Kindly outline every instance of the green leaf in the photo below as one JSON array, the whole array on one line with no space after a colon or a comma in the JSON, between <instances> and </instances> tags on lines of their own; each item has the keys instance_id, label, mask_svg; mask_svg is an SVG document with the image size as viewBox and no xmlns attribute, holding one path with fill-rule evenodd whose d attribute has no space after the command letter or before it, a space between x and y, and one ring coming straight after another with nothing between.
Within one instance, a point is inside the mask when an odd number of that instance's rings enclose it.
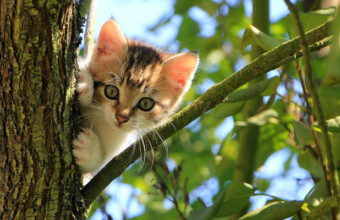
<instances>
[{"instance_id":1,"label":"green leaf","mask_svg":"<svg viewBox=\"0 0 340 220\"><path fill-rule=\"evenodd\" d=\"M294 132L296 138L300 146L302 147L306 145L310 145L314 143L314 138L312 132L312 130L301 123L301 122L295 120L291 123L293 124Z\"/></svg>"},{"instance_id":2,"label":"green leaf","mask_svg":"<svg viewBox=\"0 0 340 220\"><path fill-rule=\"evenodd\" d=\"M327 8L314 11L307 13L305 13L299 12L299 16L303 26L305 32L309 31L318 26L324 23L328 20L330 16L334 15L336 12L336 8L334 7L329 7L331 8ZM287 23L288 33L291 39L300 35L297 28L293 17L290 13L287 17Z\"/></svg>"},{"instance_id":3,"label":"green leaf","mask_svg":"<svg viewBox=\"0 0 340 220\"><path fill-rule=\"evenodd\" d=\"M280 78L278 76L274 76L276 77L273 77L267 80L271 81L270 82L268 86L261 94L263 96L268 96L274 94L276 94L277 87L278 87L280 83Z\"/></svg>"},{"instance_id":4,"label":"green leaf","mask_svg":"<svg viewBox=\"0 0 340 220\"><path fill-rule=\"evenodd\" d=\"M193 20L188 16L184 15L183 18L181 25L179 29L177 38L180 42L182 46L191 50L197 49L197 45L199 42L199 38L195 36L197 36L199 34L200 30L199 24Z\"/></svg>"},{"instance_id":5,"label":"green leaf","mask_svg":"<svg viewBox=\"0 0 340 220\"><path fill-rule=\"evenodd\" d=\"M289 217L293 215L300 210L300 209L304 202L302 201L282 201L278 202L273 202L261 208L248 213L240 218L239 220L273 220L284 219Z\"/></svg>"},{"instance_id":6,"label":"green leaf","mask_svg":"<svg viewBox=\"0 0 340 220\"><path fill-rule=\"evenodd\" d=\"M317 182L311 191L313 192L311 193L309 193L309 195L307 199L308 202L313 202L315 198L316 199L324 198L328 196L328 192L325 180L323 179L322 179L318 182Z\"/></svg>"},{"instance_id":7,"label":"green leaf","mask_svg":"<svg viewBox=\"0 0 340 220\"><path fill-rule=\"evenodd\" d=\"M237 181L229 181L226 185L221 194L217 197L212 206L196 210L191 211L189 215L189 220L209 220L215 217L223 217L237 212L244 208L248 203L250 196L254 195L254 189L251 185Z\"/></svg>"},{"instance_id":8,"label":"green leaf","mask_svg":"<svg viewBox=\"0 0 340 220\"><path fill-rule=\"evenodd\" d=\"M245 121L239 121L235 123L236 126L243 127L250 125L262 126L263 125L269 122L274 123L278 123L277 116L278 118L278 114L275 110L271 109L268 109L260 113L249 118Z\"/></svg>"},{"instance_id":9,"label":"green leaf","mask_svg":"<svg viewBox=\"0 0 340 220\"><path fill-rule=\"evenodd\" d=\"M242 102L228 103L222 103L218 105L211 111L212 115L213 118L217 119L221 119L234 115L238 113L242 110L245 103L243 100Z\"/></svg>"},{"instance_id":10,"label":"green leaf","mask_svg":"<svg viewBox=\"0 0 340 220\"><path fill-rule=\"evenodd\" d=\"M325 121L328 129L328 131L333 132L335 133L340 132L340 116L338 116L336 117ZM315 127L320 128L317 122L316 121L313 125L313 127Z\"/></svg>"},{"instance_id":11,"label":"green leaf","mask_svg":"<svg viewBox=\"0 0 340 220\"><path fill-rule=\"evenodd\" d=\"M175 5L174 8L177 14L186 14L188 10L192 7L193 7L193 5L190 1L182 0L177 0Z\"/></svg>"},{"instance_id":12,"label":"green leaf","mask_svg":"<svg viewBox=\"0 0 340 220\"><path fill-rule=\"evenodd\" d=\"M322 86L319 91L319 94L320 102L323 108L323 112L326 119L331 119L336 117L340 115L340 85L335 85L337 86ZM313 111L315 110L313 107Z\"/></svg>"},{"instance_id":13,"label":"green leaf","mask_svg":"<svg viewBox=\"0 0 340 220\"><path fill-rule=\"evenodd\" d=\"M278 86L280 80L278 76L274 76L274 77L267 79L265 79L256 83L249 85L249 87L242 89L237 90L229 95L225 100L226 103L236 102L240 101L244 101L255 97L262 94L266 95L271 94L276 92L272 91Z\"/></svg>"},{"instance_id":14,"label":"green leaf","mask_svg":"<svg viewBox=\"0 0 340 220\"><path fill-rule=\"evenodd\" d=\"M333 157L334 159L336 164L340 164L340 146L339 148L340 144L340 133L334 133L331 137L332 142L332 146L335 146L333 147L332 148Z\"/></svg>"},{"instance_id":15,"label":"green leaf","mask_svg":"<svg viewBox=\"0 0 340 220\"><path fill-rule=\"evenodd\" d=\"M340 61L339 63L340 57L340 41L335 39L339 39L340 37L340 29L338 28L340 25L340 13L338 13L336 18L335 19L333 28L334 30L334 36L331 47L330 55L328 58L327 62L329 70L328 72L333 75L334 84L340 82Z\"/></svg>"},{"instance_id":16,"label":"green leaf","mask_svg":"<svg viewBox=\"0 0 340 220\"><path fill-rule=\"evenodd\" d=\"M305 151L301 151L298 156L298 162L300 167L310 172L313 176L317 177L322 178L324 177L322 168L320 164L320 163L311 152L312 151L306 150Z\"/></svg>"},{"instance_id":17,"label":"green leaf","mask_svg":"<svg viewBox=\"0 0 340 220\"><path fill-rule=\"evenodd\" d=\"M255 45L259 46L265 50L270 50L282 43L285 41L283 40L274 38L264 33L255 27L251 25L247 25L249 26L246 28L241 41L241 51L244 55L245 51L245 50L248 45Z\"/></svg>"},{"instance_id":18,"label":"green leaf","mask_svg":"<svg viewBox=\"0 0 340 220\"><path fill-rule=\"evenodd\" d=\"M216 215L217 218L228 216L241 210L249 203L249 197L253 195L254 195L254 188L250 185L249 184L238 181L230 181L228 185L227 184L227 189L225 197L223 203L220 208Z\"/></svg>"}]
</instances>

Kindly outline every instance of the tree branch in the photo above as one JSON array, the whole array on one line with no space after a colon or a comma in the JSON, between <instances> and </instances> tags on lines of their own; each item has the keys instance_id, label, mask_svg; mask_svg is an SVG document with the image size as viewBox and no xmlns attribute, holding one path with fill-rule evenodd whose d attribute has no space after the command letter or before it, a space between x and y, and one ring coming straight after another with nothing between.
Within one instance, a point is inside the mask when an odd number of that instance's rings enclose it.
<instances>
[{"instance_id":1,"label":"tree branch","mask_svg":"<svg viewBox=\"0 0 340 220\"><path fill-rule=\"evenodd\" d=\"M298 57L300 37L298 37L284 43L260 56L252 62L247 65L242 69L233 74L221 82L213 86L191 104L173 116L165 125L155 129L155 131L165 139L171 136L197 118L221 102L231 93L241 86L255 78L264 74L268 71L279 67L284 64L283 59L287 63ZM126 168L140 157L140 152L134 152L133 147L141 142L139 140L119 155L111 160L83 189L82 193L84 197L86 206L89 207L90 205L103 189L113 180L122 174ZM310 31L306 35L307 44L314 44L330 35L332 22L328 22ZM159 139L155 136L153 131L151 131L144 136L149 139L152 146L156 146L160 143ZM130 160L126 158L131 158Z\"/></svg>"}]
</instances>

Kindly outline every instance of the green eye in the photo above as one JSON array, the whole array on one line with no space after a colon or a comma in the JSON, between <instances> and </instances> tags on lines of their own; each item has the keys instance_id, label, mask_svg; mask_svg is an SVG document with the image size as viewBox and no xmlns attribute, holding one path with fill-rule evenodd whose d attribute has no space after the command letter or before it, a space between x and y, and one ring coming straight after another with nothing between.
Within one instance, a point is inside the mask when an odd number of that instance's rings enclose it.
<instances>
[{"instance_id":1,"label":"green eye","mask_svg":"<svg viewBox=\"0 0 340 220\"><path fill-rule=\"evenodd\" d=\"M137 107L144 111L149 111L154 107L155 103L156 102L152 99L147 97L143 98L141 98L139 102Z\"/></svg>"},{"instance_id":2,"label":"green eye","mask_svg":"<svg viewBox=\"0 0 340 220\"><path fill-rule=\"evenodd\" d=\"M112 85L106 85L104 92L106 97L113 100L118 100L119 98L119 91L117 87Z\"/></svg>"}]
</instances>

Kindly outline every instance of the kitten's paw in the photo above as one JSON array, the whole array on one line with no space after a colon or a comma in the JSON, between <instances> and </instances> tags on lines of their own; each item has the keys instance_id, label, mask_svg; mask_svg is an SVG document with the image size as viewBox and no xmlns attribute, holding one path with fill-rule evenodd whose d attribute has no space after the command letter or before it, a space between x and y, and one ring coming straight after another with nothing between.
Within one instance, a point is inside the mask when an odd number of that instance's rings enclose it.
<instances>
[{"instance_id":1,"label":"kitten's paw","mask_svg":"<svg viewBox=\"0 0 340 220\"><path fill-rule=\"evenodd\" d=\"M98 138L96 134L90 129L85 129L80 133L77 138L73 140L73 148L72 152L75 158L75 160L77 164L80 168L83 173L86 173L95 171L100 168L102 157L100 147L100 143Z\"/></svg>"},{"instance_id":2,"label":"kitten's paw","mask_svg":"<svg viewBox=\"0 0 340 220\"><path fill-rule=\"evenodd\" d=\"M86 105L90 104L92 101L92 97L94 92L93 85L93 80L91 74L86 70L81 70L79 74L79 79L78 77L76 89L79 95L78 99L81 104Z\"/></svg>"}]
</instances>

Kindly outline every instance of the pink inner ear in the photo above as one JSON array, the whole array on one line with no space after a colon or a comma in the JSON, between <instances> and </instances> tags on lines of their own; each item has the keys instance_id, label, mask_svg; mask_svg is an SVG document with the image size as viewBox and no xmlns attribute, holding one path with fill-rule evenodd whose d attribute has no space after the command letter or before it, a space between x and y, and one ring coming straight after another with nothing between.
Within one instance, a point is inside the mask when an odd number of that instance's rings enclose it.
<instances>
[{"instance_id":1,"label":"pink inner ear","mask_svg":"<svg viewBox=\"0 0 340 220\"><path fill-rule=\"evenodd\" d=\"M192 72L192 69L187 68L183 67L173 67L168 69L170 78L179 84L180 86L185 87L185 86L187 82L190 77L190 73L189 75L188 73Z\"/></svg>"},{"instance_id":2,"label":"pink inner ear","mask_svg":"<svg viewBox=\"0 0 340 220\"><path fill-rule=\"evenodd\" d=\"M127 51L127 41L123 33L119 27L116 21L112 20L108 20L102 27L98 38L96 52L98 56L109 55L115 55L119 56L122 53Z\"/></svg>"},{"instance_id":3,"label":"pink inner ear","mask_svg":"<svg viewBox=\"0 0 340 220\"><path fill-rule=\"evenodd\" d=\"M196 54L192 53L186 53L182 54L176 55L172 57L165 61L163 69L169 78L177 83L179 87L180 87L184 88L192 78L195 71L197 67L198 61L198 57ZM181 88L175 88L177 90Z\"/></svg>"}]
</instances>

